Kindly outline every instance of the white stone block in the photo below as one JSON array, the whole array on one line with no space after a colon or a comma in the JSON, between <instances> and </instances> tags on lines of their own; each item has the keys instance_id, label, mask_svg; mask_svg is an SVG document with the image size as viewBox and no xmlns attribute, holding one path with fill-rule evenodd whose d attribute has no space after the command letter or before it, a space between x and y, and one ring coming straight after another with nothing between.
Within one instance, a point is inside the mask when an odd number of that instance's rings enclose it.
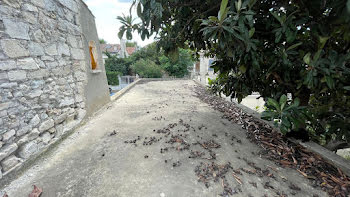
<instances>
[{"instance_id":1,"label":"white stone block","mask_svg":"<svg viewBox=\"0 0 350 197\"><path fill-rule=\"evenodd\" d=\"M59 55L70 56L70 50L68 45L67 44L63 44L61 42L58 46L58 53Z\"/></svg>"},{"instance_id":2,"label":"white stone block","mask_svg":"<svg viewBox=\"0 0 350 197\"><path fill-rule=\"evenodd\" d=\"M16 134L16 131L13 129L7 132L2 135L2 141L6 142Z\"/></svg>"},{"instance_id":3,"label":"white stone block","mask_svg":"<svg viewBox=\"0 0 350 197\"><path fill-rule=\"evenodd\" d=\"M27 95L29 98L33 98L40 97L42 95L43 91L39 89L35 89L37 90L34 90L27 94Z\"/></svg>"},{"instance_id":4,"label":"white stone block","mask_svg":"<svg viewBox=\"0 0 350 197\"><path fill-rule=\"evenodd\" d=\"M8 73L8 77L10 81L16 81L25 80L27 77L26 71L22 70L17 70L13 71L9 71Z\"/></svg>"},{"instance_id":5,"label":"white stone block","mask_svg":"<svg viewBox=\"0 0 350 197\"><path fill-rule=\"evenodd\" d=\"M6 70L4 71L9 70L16 69L16 62L12 60L8 60L6 61L0 61L0 70Z\"/></svg>"},{"instance_id":6,"label":"white stone block","mask_svg":"<svg viewBox=\"0 0 350 197\"><path fill-rule=\"evenodd\" d=\"M41 139L42 141L45 145L49 143L51 139L51 136L49 132L46 132L42 134Z\"/></svg>"},{"instance_id":7,"label":"white stone block","mask_svg":"<svg viewBox=\"0 0 350 197\"><path fill-rule=\"evenodd\" d=\"M8 145L1 148L0 151L0 161L2 160L17 150L18 147L17 144L13 143L13 144Z\"/></svg>"},{"instance_id":8,"label":"white stone block","mask_svg":"<svg viewBox=\"0 0 350 197\"><path fill-rule=\"evenodd\" d=\"M26 59L21 59L17 60L17 65L20 69L27 70L36 70L40 69L39 65L37 64L33 58L24 58Z\"/></svg>"},{"instance_id":9,"label":"white stone block","mask_svg":"<svg viewBox=\"0 0 350 197\"><path fill-rule=\"evenodd\" d=\"M15 58L29 56L29 51L22 46L19 40L3 39L5 40L1 40L1 46L4 51L5 54L11 58Z\"/></svg>"},{"instance_id":10,"label":"white stone block","mask_svg":"<svg viewBox=\"0 0 350 197\"><path fill-rule=\"evenodd\" d=\"M33 12L38 12L38 11L37 7L34 6L30 4L24 4L22 7L23 10Z\"/></svg>"},{"instance_id":11,"label":"white stone block","mask_svg":"<svg viewBox=\"0 0 350 197\"><path fill-rule=\"evenodd\" d=\"M40 119L38 115L36 115L30 120L29 124L33 127L34 127L40 123Z\"/></svg>"},{"instance_id":12,"label":"white stone block","mask_svg":"<svg viewBox=\"0 0 350 197\"><path fill-rule=\"evenodd\" d=\"M71 47L71 52L72 58L77 60L81 60L85 59L84 52L82 49L72 48Z\"/></svg>"},{"instance_id":13,"label":"white stone block","mask_svg":"<svg viewBox=\"0 0 350 197\"><path fill-rule=\"evenodd\" d=\"M31 0L30 2L35 5L43 8L45 5L45 4L44 0Z\"/></svg>"},{"instance_id":14,"label":"white stone block","mask_svg":"<svg viewBox=\"0 0 350 197\"><path fill-rule=\"evenodd\" d=\"M56 44L52 44L48 46L45 48L45 53L51 56L56 55L58 55L57 46Z\"/></svg>"},{"instance_id":15,"label":"white stone block","mask_svg":"<svg viewBox=\"0 0 350 197\"><path fill-rule=\"evenodd\" d=\"M41 44L35 42L31 42L28 47L29 49L30 54L33 56L41 56L45 55L44 49Z\"/></svg>"},{"instance_id":16,"label":"white stone block","mask_svg":"<svg viewBox=\"0 0 350 197\"><path fill-rule=\"evenodd\" d=\"M39 126L39 130L41 133L53 127L54 127L54 120L52 119L48 119L50 120L47 120L40 124L42 125Z\"/></svg>"},{"instance_id":17,"label":"white stone block","mask_svg":"<svg viewBox=\"0 0 350 197\"><path fill-rule=\"evenodd\" d=\"M14 167L23 160L20 160L22 159L16 157L15 155L12 155L10 156L1 162L2 167L4 172L6 172L13 168Z\"/></svg>"},{"instance_id":18,"label":"white stone block","mask_svg":"<svg viewBox=\"0 0 350 197\"><path fill-rule=\"evenodd\" d=\"M18 152L18 156L20 156L22 158L27 159L31 157L33 155L39 152L40 148L40 147L36 141L33 141L29 142L20 147Z\"/></svg>"},{"instance_id":19,"label":"white stone block","mask_svg":"<svg viewBox=\"0 0 350 197\"><path fill-rule=\"evenodd\" d=\"M29 33L29 28L28 24L22 22L16 21L14 21L10 19L4 19L3 22L5 27L5 31L11 38L28 40L30 39L29 36L28 31Z\"/></svg>"}]
</instances>

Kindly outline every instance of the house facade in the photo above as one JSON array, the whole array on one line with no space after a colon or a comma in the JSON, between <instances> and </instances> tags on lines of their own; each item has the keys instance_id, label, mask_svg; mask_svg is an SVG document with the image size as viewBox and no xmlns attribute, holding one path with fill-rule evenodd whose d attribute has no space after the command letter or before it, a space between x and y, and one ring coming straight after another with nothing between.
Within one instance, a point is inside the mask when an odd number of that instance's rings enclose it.
<instances>
[{"instance_id":1,"label":"house facade","mask_svg":"<svg viewBox=\"0 0 350 197\"><path fill-rule=\"evenodd\" d=\"M202 51L200 54L200 56L199 61L195 62L191 74L191 78L196 80L204 85L207 85L209 80L210 79L214 79L216 78L216 74L214 73L214 69L211 67L213 62L215 61L215 58L206 57Z\"/></svg>"},{"instance_id":2,"label":"house facade","mask_svg":"<svg viewBox=\"0 0 350 197\"><path fill-rule=\"evenodd\" d=\"M215 58L206 57L202 51L200 55L199 61L195 62L194 65L193 69L191 73L191 78L199 82L204 85L208 85L209 79L214 79L218 76L214 72L214 68L213 70L212 65L215 60ZM248 96L242 100L241 104L246 106L258 112L260 112L264 111L264 107L265 103L263 98L261 97L260 97L259 93L252 93L254 94ZM232 99L232 101L238 103L238 99ZM230 97L225 98L231 101Z\"/></svg>"},{"instance_id":3,"label":"house facade","mask_svg":"<svg viewBox=\"0 0 350 197\"><path fill-rule=\"evenodd\" d=\"M134 53L137 49L137 47L126 47L126 41L123 39L121 39L120 44L102 44L100 45L102 53L103 61L104 64L105 62L105 61L108 57L106 54L106 52L112 55L116 55L120 58L123 58L128 57Z\"/></svg>"}]
</instances>

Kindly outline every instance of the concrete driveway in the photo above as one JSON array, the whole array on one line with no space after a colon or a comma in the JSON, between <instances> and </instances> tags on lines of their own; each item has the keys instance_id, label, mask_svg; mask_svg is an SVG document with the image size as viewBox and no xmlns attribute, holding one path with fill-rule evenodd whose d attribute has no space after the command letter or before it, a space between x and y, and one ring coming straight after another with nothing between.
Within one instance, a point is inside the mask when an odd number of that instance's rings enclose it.
<instances>
[{"instance_id":1,"label":"concrete driveway","mask_svg":"<svg viewBox=\"0 0 350 197\"><path fill-rule=\"evenodd\" d=\"M260 148L246 139L245 131L241 127L222 118L223 114L214 110L194 96L193 88L196 84L189 80L177 80L175 81L158 81L138 84L118 100L114 102L106 109L100 112L52 151L41 159L31 168L4 189L12 197L28 196L34 184L43 189L42 197L67 196L86 196L155 197L160 197L241 196L328 196L318 188L313 188L311 183L295 170L282 168L276 165L271 161L260 156Z\"/></svg>"}]
</instances>

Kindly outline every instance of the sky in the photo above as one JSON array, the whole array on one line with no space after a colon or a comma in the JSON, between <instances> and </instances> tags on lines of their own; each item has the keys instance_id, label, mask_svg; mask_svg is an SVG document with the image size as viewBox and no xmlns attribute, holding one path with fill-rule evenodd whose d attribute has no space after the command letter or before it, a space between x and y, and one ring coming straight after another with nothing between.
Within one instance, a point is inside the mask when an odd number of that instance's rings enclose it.
<instances>
[{"instance_id":1,"label":"sky","mask_svg":"<svg viewBox=\"0 0 350 197\"><path fill-rule=\"evenodd\" d=\"M129 9L132 3L132 0L84 0L95 17L95 20L98 33L100 39L103 39L107 41L107 43L114 44L119 44L120 42L118 35L119 28L122 24L115 18L118 16L122 16L122 14L129 15ZM154 39L152 38L142 41L141 37L134 31L132 41L136 41L139 46L144 46L154 41ZM132 12L133 17L137 16L135 8Z\"/></svg>"}]
</instances>

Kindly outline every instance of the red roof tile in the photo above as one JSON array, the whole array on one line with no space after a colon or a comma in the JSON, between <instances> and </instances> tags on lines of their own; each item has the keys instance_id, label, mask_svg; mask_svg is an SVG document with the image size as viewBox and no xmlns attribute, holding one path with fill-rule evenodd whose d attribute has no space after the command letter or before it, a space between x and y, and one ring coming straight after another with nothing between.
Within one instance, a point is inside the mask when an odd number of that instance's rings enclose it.
<instances>
[{"instance_id":1,"label":"red roof tile","mask_svg":"<svg viewBox=\"0 0 350 197\"><path fill-rule=\"evenodd\" d=\"M132 55L136 50L136 47L126 47L126 52L127 50L128 55Z\"/></svg>"}]
</instances>

